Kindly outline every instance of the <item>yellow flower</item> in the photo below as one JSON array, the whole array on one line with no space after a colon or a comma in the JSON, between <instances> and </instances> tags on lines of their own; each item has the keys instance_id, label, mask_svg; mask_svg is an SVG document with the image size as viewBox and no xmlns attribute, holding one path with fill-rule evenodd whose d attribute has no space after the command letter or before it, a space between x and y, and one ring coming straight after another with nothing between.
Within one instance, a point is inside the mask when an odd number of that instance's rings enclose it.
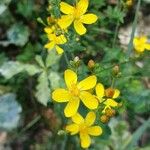
<instances>
[{"instance_id":1,"label":"yellow flower","mask_svg":"<svg viewBox=\"0 0 150 150\"><path fill-rule=\"evenodd\" d=\"M80 138L81 142L81 147L84 148L88 148L90 146L91 142L90 134L92 136L98 136L102 134L102 128L98 126L92 126L95 121L96 116L94 112L89 112L84 120L83 117L79 114L78 113L72 117L73 124L67 125L66 128L67 131L70 132L71 135L75 135L75 134L79 133Z\"/></svg>"},{"instance_id":2,"label":"yellow flower","mask_svg":"<svg viewBox=\"0 0 150 150\"><path fill-rule=\"evenodd\" d=\"M74 7L64 2L61 2L60 5L60 9L65 15L64 14L58 22L58 23L61 27L61 28L65 29L71 25L73 23L74 23L74 27L76 31L79 35L82 35L86 33L86 29L83 24L91 24L96 22L98 18L97 17L97 16L91 13L85 14L87 10L89 4L89 0L79 0L79 1Z\"/></svg>"},{"instance_id":3,"label":"yellow flower","mask_svg":"<svg viewBox=\"0 0 150 150\"><path fill-rule=\"evenodd\" d=\"M101 103L103 102L105 106L103 111L101 112L105 113L105 111L107 108L116 107L118 106L118 104L114 99L118 98L120 94L120 91L117 89L115 89L109 88L105 90L103 84L99 83L96 85L96 94L99 101Z\"/></svg>"},{"instance_id":4,"label":"yellow flower","mask_svg":"<svg viewBox=\"0 0 150 150\"><path fill-rule=\"evenodd\" d=\"M133 0L126 0L126 4L129 8L130 7L133 5Z\"/></svg>"},{"instance_id":5,"label":"yellow flower","mask_svg":"<svg viewBox=\"0 0 150 150\"><path fill-rule=\"evenodd\" d=\"M76 114L79 106L80 100L81 100L86 107L90 109L96 109L98 105L98 102L96 98L90 93L87 90L91 89L96 85L97 79L95 75L90 76L83 80L78 83L77 82L77 74L71 70L69 69L67 69L64 74L65 81L66 83L67 89L61 89L63 88L57 89L52 93L52 98L57 102L68 102L65 108L64 112L66 117L70 117Z\"/></svg>"},{"instance_id":6,"label":"yellow flower","mask_svg":"<svg viewBox=\"0 0 150 150\"><path fill-rule=\"evenodd\" d=\"M148 43L148 38L145 36L141 36L137 37L134 37L133 42L134 48L137 52L141 53L142 52L146 49L146 50L150 50L150 43Z\"/></svg>"},{"instance_id":7,"label":"yellow flower","mask_svg":"<svg viewBox=\"0 0 150 150\"><path fill-rule=\"evenodd\" d=\"M64 35L62 34L58 35L58 36L54 34L47 34L49 40L49 44L48 42L44 47L50 50L55 49L56 49L56 50L58 54L62 54L64 50L58 45L60 45L66 43L67 41ZM49 33L47 32L51 33L51 29L46 28L45 31L45 32Z\"/></svg>"}]
</instances>

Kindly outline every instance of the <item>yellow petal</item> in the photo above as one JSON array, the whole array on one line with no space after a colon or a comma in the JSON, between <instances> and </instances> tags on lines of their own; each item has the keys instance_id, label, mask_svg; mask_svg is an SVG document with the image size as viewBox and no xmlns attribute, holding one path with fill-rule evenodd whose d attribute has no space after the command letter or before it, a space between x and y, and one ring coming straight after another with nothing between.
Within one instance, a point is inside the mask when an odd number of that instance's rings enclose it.
<instances>
[{"instance_id":1,"label":"yellow petal","mask_svg":"<svg viewBox=\"0 0 150 150\"><path fill-rule=\"evenodd\" d=\"M134 49L138 52L140 53L144 51L145 47L144 46L147 39L146 37L140 38L142 37L135 37L133 40Z\"/></svg>"},{"instance_id":2,"label":"yellow petal","mask_svg":"<svg viewBox=\"0 0 150 150\"><path fill-rule=\"evenodd\" d=\"M45 43L44 48L45 48L50 50L54 48L55 44L54 42L50 42L46 44Z\"/></svg>"},{"instance_id":3,"label":"yellow petal","mask_svg":"<svg viewBox=\"0 0 150 150\"><path fill-rule=\"evenodd\" d=\"M144 47L146 48L144 49L150 50L150 44L148 43L146 43Z\"/></svg>"},{"instance_id":4,"label":"yellow petal","mask_svg":"<svg viewBox=\"0 0 150 150\"><path fill-rule=\"evenodd\" d=\"M66 129L69 133L70 131L72 136L73 135L79 132L79 126L76 124L71 124L66 126Z\"/></svg>"},{"instance_id":5,"label":"yellow petal","mask_svg":"<svg viewBox=\"0 0 150 150\"><path fill-rule=\"evenodd\" d=\"M70 97L70 95L68 91L64 89L55 89L57 90L53 91L52 95L52 99L58 102L65 102L69 101Z\"/></svg>"},{"instance_id":6,"label":"yellow petal","mask_svg":"<svg viewBox=\"0 0 150 150\"><path fill-rule=\"evenodd\" d=\"M79 105L80 100L79 99L78 97L72 97L69 101L65 108L64 112L66 117L70 117L74 116L77 112Z\"/></svg>"},{"instance_id":7,"label":"yellow petal","mask_svg":"<svg viewBox=\"0 0 150 150\"><path fill-rule=\"evenodd\" d=\"M115 100L111 99L108 99L103 103L108 106L114 107L118 106L118 104Z\"/></svg>"},{"instance_id":8,"label":"yellow petal","mask_svg":"<svg viewBox=\"0 0 150 150\"><path fill-rule=\"evenodd\" d=\"M58 21L58 25L63 29L65 29L69 27L72 23L74 19L72 15L63 15Z\"/></svg>"},{"instance_id":9,"label":"yellow petal","mask_svg":"<svg viewBox=\"0 0 150 150\"><path fill-rule=\"evenodd\" d=\"M94 86L95 86L97 81L97 77L93 75L91 76L90 76L79 82L78 87L80 90L88 90L94 88Z\"/></svg>"},{"instance_id":10,"label":"yellow petal","mask_svg":"<svg viewBox=\"0 0 150 150\"><path fill-rule=\"evenodd\" d=\"M121 92L117 89L115 89L114 92L113 98L115 98L119 97L120 93Z\"/></svg>"},{"instance_id":11,"label":"yellow petal","mask_svg":"<svg viewBox=\"0 0 150 150\"><path fill-rule=\"evenodd\" d=\"M63 44L67 42L67 40L65 36L63 35L58 36L56 37L57 41L56 44Z\"/></svg>"},{"instance_id":12,"label":"yellow petal","mask_svg":"<svg viewBox=\"0 0 150 150\"><path fill-rule=\"evenodd\" d=\"M69 69L67 69L64 74L65 81L68 88L70 88L72 85L77 83L77 74L73 71Z\"/></svg>"},{"instance_id":13,"label":"yellow petal","mask_svg":"<svg viewBox=\"0 0 150 150\"><path fill-rule=\"evenodd\" d=\"M80 98L84 104L84 105L90 109L96 109L98 106L98 101L93 95L88 92L84 91L83 90L80 94Z\"/></svg>"},{"instance_id":14,"label":"yellow petal","mask_svg":"<svg viewBox=\"0 0 150 150\"><path fill-rule=\"evenodd\" d=\"M86 14L82 16L80 20L82 23L87 24L91 24L96 22L98 18L96 15L92 14Z\"/></svg>"},{"instance_id":15,"label":"yellow petal","mask_svg":"<svg viewBox=\"0 0 150 150\"><path fill-rule=\"evenodd\" d=\"M81 21L77 20L75 20L74 23L74 27L76 31L79 35L82 35L86 33L86 28L84 26Z\"/></svg>"},{"instance_id":16,"label":"yellow petal","mask_svg":"<svg viewBox=\"0 0 150 150\"><path fill-rule=\"evenodd\" d=\"M51 41L55 42L56 40L56 35L54 34L48 34L48 39Z\"/></svg>"},{"instance_id":17,"label":"yellow petal","mask_svg":"<svg viewBox=\"0 0 150 150\"><path fill-rule=\"evenodd\" d=\"M44 30L47 34L51 34L53 32L52 28L48 27L45 27Z\"/></svg>"},{"instance_id":18,"label":"yellow petal","mask_svg":"<svg viewBox=\"0 0 150 150\"><path fill-rule=\"evenodd\" d=\"M148 39L147 40L147 36L140 36L139 39L141 43L146 43Z\"/></svg>"},{"instance_id":19,"label":"yellow petal","mask_svg":"<svg viewBox=\"0 0 150 150\"><path fill-rule=\"evenodd\" d=\"M84 120L82 116L78 113L77 113L72 117L72 121L77 124L79 124L83 122Z\"/></svg>"},{"instance_id":20,"label":"yellow petal","mask_svg":"<svg viewBox=\"0 0 150 150\"><path fill-rule=\"evenodd\" d=\"M90 136L89 135L84 133L80 133L81 147L84 148L88 148L90 146L91 142Z\"/></svg>"},{"instance_id":21,"label":"yellow petal","mask_svg":"<svg viewBox=\"0 0 150 150\"><path fill-rule=\"evenodd\" d=\"M56 47L55 47L58 54L61 55L64 51L62 48L56 45Z\"/></svg>"},{"instance_id":22,"label":"yellow petal","mask_svg":"<svg viewBox=\"0 0 150 150\"><path fill-rule=\"evenodd\" d=\"M89 126L90 126L95 122L96 116L94 112L89 112L86 117L85 120L86 125Z\"/></svg>"},{"instance_id":23,"label":"yellow petal","mask_svg":"<svg viewBox=\"0 0 150 150\"><path fill-rule=\"evenodd\" d=\"M98 126L92 126L94 127L89 127L88 130L88 134L94 136L98 136L102 134L102 128Z\"/></svg>"},{"instance_id":24,"label":"yellow petal","mask_svg":"<svg viewBox=\"0 0 150 150\"><path fill-rule=\"evenodd\" d=\"M98 96L98 100L99 98L102 102L102 98L104 97L105 90L103 84L99 83L96 85L96 95Z\"/></svg>"},{"instance_id":25,"label":"yellow petal","mask_svg":"<svg viewBox=\"0 0 150 150\"><path fill-rule=\"evenodd\" d=\"M74 7L73 7L70 5L64 2L61 2L60 4L60 8L61 12L63 12L65 14L72 14L74 11Z\"/></svg>"},{"instance_id":26,"label":"yellow petal","mask_svg":"<svg viewBox=\"0 0 150 150\"><path fill-rule=\"evenodd\" d=\"M87 10L89 4L89 0L81 0L77 3L76 8L80 15L83 15Z\"/></svg>"}]
</instances>

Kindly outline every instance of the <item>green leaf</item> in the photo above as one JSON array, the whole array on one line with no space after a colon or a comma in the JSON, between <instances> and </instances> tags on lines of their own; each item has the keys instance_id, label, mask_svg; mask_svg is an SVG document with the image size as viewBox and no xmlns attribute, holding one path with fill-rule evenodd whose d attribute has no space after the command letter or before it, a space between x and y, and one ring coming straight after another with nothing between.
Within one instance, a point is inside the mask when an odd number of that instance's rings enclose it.
<instances>
[{"instance_id":1,"label":"green leaf","mask_svg":"<svg viewBox=\"0 0 150 150\"><path fill-rule=\"evenodd\" d=\"M30 0L22 0L24 1L19 1L17 4L17 12L24 16L24 17L28 18L32 16L33 14L32 15L34 8L34 2Z\"/></svg>"},{"instance_id":2,"label":"green leaf","mask_svg":"<svg viewBox=\"0 0 150 150\"><path fill-rule=\"evenodd\" d=\"M38 78L38 85L36 87L36 94L35 95L38 101L45 106L47 106L48 100L49 102L50 95L50 91L48 79L46 72L43 72Z\"/></svg>"},{"instance_id":3,"label":"green leaf","mask_svg":"<svg viewBox=\"0 0 150 150\"><path fill-rule=\"evenodd\" d=\"M15 94L11 93L7 93L9 94L6 94L2 96L0 96L0 107L1 105L0 110L0 129L10 130L17 127L20 119L20 114L22 110L21 106L20 106L16 100L16 98Z\"/></svg>"},{"instance_id":4,"label":"green leaf","mask_svg":"<svg viewBox=\"0 0 150 150\"><path fill-rule=\"evenodd\" d=\"M149 119L143 123L133 134L131 139L129 141L126 146L121 149L123 150L133 150L138 141L147 128L150 127L150 119Z\"/></svg>"},{"instance_id":5,"label":"green leaf","mask_svg":"<svg viewBox=\"0 0 150 150\"><path fill-rule=\"evenodd\" d=\"M7 8L9 4L11 1L12 0L1 0L0 3L0 15L4 13L4 12Z\"/></svg>"},{"instance_id":6,"label":"green leaf","mask_svg":"<svg viewBox=\"0 0 150 150\"><path fill-rule=\"evenodd\" d=\"M41 72L41 71L37 66L29 64L25 64L15 61L7 61L9 62L5 62L0 68L0 74L2 74L2 76L3 76L7 79L9 79L13 77L15 75L21 72L26 71L28 71L26 72L30 75L33 75L37 73Z\"/></svg>"},{"instance_id":7,"label":"green leaf","mask_svg":"<svg viewBox=\"0 0 150 150\"><path fill-rule=\"evenodd\" d=\"M8 28L7 34L8 40L9 42L18 46L23 46L27 43L29 36L29 31L28 27L21 24L15 24L11 26L9 30Z\"/></svg>"},{"instance_id":8,"label":"green leaf","mask_svg":"<svg viewBox=\"0 0 150 150\"><path fill-rule=\"evenodd\" d=\"M50 51L47 56L46 61L46 66L49 67L53 65L54 64L59 61L60 57L61 56L57 54L56 51Z\"/></svg>"},{"instance_id":9,"label":"green leaf","mask_svg":"<svg viewBox=\"0 0 150 150\"><path fill-rule=\"evenodd\" d=\"M35 59L39 65L43 68L45 67L44 63L41 56L40 55L36 55Z\"/></svg>"},{"instance_id":10,"label":"green leaf","mask_svg":"<svg viewBox=\"0 0 150 150\"><path fill-rule=\"evenodd\" d=\"M52 89L55 89L59 87L60 85L60 79L61 79L58 73L56 72L50 72L49 77L48 75L48 80L49 78L50 82Z\"/></svg>"}]
</instances>

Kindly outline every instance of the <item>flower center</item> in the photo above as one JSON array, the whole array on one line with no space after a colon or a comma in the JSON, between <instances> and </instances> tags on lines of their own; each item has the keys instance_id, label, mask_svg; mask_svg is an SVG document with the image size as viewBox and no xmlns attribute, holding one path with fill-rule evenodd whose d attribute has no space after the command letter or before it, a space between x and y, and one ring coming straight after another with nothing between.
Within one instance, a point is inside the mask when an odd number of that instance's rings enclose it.
<instances>
[{"instance_id":1,"label":"flower center","mask_svg":"<svg viewBox=\"0 0 150 150\"><path fill-rule=\"evenodd\" d=\"M74 19L80 19L81 15L81 14L80 10L76 8L74 11Z\"/></svg>"},{"instance_id":2,"label":"flower center","mask_svg":"<svg viewBox=\"0 0 150 150\"><path fill-rule=\"evenodd\" d=\"M87 133L87 125L86 127L85 123L82 123L79 128L80 132L84 133L82 134Z\"/></svg>"},{"instance_id":3,"label":"flower center","mask_svg":"<svg viewBox=\"0 0 150 150\"><path fill-rule=\"evenodd\" d=\"M79 90L76 84L72 84L70 88L69 89L70 93L74 96L79 96L80 91Z\"/></svg>"}]
</instances>

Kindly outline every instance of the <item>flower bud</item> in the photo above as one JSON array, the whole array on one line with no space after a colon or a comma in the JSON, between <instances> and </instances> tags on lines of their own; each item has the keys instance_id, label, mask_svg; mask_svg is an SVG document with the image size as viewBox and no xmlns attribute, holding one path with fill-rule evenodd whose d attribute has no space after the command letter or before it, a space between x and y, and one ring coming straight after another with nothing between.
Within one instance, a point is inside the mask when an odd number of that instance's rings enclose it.
<instances>
[{"instance_id":1,"label":"flower bud","mask_svg":"<svg viewBox=\"0 0 150 150\"><path fill-rule=\"evenodd\" d=\"M95 62L91 59L90 61L89 59L88 66L90 69L91 69L95 67Z\"/></svg>"},{"instance_id":2,"label":"flower bud","mask_svg":"<svg viewBox=\"0 0 150 150\"><path fill-rule=\"evenodd\" d=\"M115 65L112 70L113 74L113 75L117 76L119 72L119 66L117 65Z\"/></svg>"},{"instance_id":3,"label":"flower bud","mask_svg":"<svg viewBox=\"0 0 150 150\"><path fill-rule=\"evenodd\" d=\"M67 133L63 130L60 130L56 133L60 136L61 135L65 135Z\"/></svg>"},{"instance_id":4,"label":"flower bud","mask_svg":"<svg viewBox=\"0 0 150 150\"><path fill-rule=\"evenodd\" d=\"M114 93L115 92L113 88L109 88L105 90L105 93L106 97L113 97Z\"/></svg>"},{"instance_id":5,"label":"flower bud","mask_svg":"<svg viewBox=\"0 0 150 150\"><path fill-rule=\"evenodd\" d=\"M109 121L109 117L105 115L103 115L100 117L100 121L103 123L107 123Z\"/></svg>"},{"instance_id":6,"label":"flower bud","mask_svg":"<svg viewBox=\"0 0 150 150\"><path fill-rule=\"evenodd\" d=\"M111 117L113 117L116 113L117 112L113 109L107 108L105 112L106 116Z\"/></svg>"}]
</instances>

